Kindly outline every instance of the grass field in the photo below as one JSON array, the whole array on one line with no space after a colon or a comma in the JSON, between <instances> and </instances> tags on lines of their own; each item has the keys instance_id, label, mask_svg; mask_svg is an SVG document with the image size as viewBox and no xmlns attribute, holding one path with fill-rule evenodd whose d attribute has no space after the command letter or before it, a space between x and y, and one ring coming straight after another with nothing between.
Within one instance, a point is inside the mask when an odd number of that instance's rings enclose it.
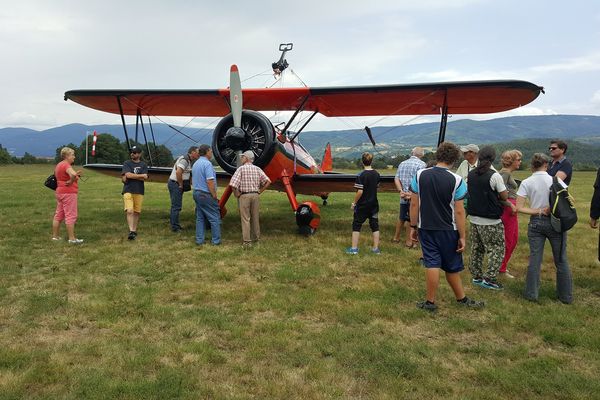
<instances>
[{"instance_id":1,"label":"grass field","mask_svg":"<svg viewBox=\"0 0 600 400\"><path fill-rule=\"evenodd\" d=\"M415 302L424 298L424 274L416 252L389 243L397 216L397 195L380 195L381 209L382 255L346 256L343 251L349 244L352 194L332 194L329 205L322 208L321 229L310 239L296 235L294 218L284 193L267 193L262 196L262 243L251 251L242 251L239 217L233 200L223 224L223 247L194 246L193 201L187 193L181 220L187 229L180 235L171 234L168 225L168 192L165 184L149 183L137 241L126 241L127 229L122 209L120 180L86 171L87 181L80 183L78 236L86 240L80 247L51 241L50 225L55 205L53 193L41 185L51 166L9 166L0 168L0 399L332 399L600 399L600 265L595 261L598 234L587 226L594 173L576 173L571 184L581 221L569 234L569 259L573 271L575 303L568 306L557 301L551 251L546 247L539 304L521 298L528 255L525 216L521 219L519 244L510 267L517 279L505 281L505 291L493 292L471 286L469 272L462 274L468 296L487 301L483 311L464 310L456 306L447 284L442 282L438 299L439 311L433 315L415 308ZM360 249L368 249L370 234L363 228Z\"/></svg>"}]
</instances>

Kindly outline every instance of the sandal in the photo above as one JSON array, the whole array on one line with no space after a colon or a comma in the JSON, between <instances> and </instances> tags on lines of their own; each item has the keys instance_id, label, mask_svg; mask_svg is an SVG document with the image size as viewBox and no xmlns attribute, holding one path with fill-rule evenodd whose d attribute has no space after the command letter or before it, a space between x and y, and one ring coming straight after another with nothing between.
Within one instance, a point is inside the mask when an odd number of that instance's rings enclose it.
<instances>
[{"instance_id":1,"label":"sandal","mask_svg":"<svg viewBox=\"0 0 600 400\"><path fill-rule=\"evenodd\" d=\"M391 241L391 243L397 244L401 242L401 241L400 239L396 239L392 238Z\"/></svg>"}]
</instances>

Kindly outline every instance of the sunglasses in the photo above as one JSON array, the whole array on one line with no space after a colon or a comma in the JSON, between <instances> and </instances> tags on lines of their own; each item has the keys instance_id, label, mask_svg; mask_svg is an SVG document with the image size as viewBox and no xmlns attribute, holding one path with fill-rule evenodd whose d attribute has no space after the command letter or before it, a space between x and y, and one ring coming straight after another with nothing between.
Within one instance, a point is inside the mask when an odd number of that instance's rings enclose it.
<instances>
[{"instance_id":1,"label":"sunglasses","mask_svg":"<svg viewBox=\"0 0 600 400\"><path fill-rule=\"evenodd\" d=\"M554 150L558 149L558 147L549 147L548 150Z\"/></svg>"}]
</instances>

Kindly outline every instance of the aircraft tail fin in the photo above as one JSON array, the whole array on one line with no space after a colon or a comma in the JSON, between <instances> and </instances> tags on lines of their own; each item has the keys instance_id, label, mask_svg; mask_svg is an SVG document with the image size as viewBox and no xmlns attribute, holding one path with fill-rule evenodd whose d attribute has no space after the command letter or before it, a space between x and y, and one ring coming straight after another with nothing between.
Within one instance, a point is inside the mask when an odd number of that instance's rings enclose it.
<instances>
[{"instance_id":1,"label":"aircraft tail fin","mask_svg":"<svg viewBox=\"0 0 600 400\"><path fill-rule=\"evenodd\" d=\"M331 147L330 143L327 143L321 164L321 170L324 172L332 171L333 167L331 148Z\"/></svg>"}]
</instances>

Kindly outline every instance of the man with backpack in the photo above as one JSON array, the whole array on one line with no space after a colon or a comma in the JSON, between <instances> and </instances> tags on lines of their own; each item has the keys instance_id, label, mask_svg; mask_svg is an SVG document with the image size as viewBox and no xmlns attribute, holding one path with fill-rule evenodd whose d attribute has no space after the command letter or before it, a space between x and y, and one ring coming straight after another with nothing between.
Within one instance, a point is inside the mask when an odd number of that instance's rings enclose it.
<instances>
[{"instance_id":1,"label":"man with backpack","mask_svg":"<svg viewBox=\"0 0 600 400\"><path fill-rule=\"evenodd\" d=\"M191 146L188 150L187 154L177 158L174 165L167 184L170 195L171 204L170 213L170 222L171 230L176 233L182 229L178 219L182 208L183 192L191 190L191 184L190 177L193 163L199 158L198 146Z\"/></svg>"}]
</instances>

